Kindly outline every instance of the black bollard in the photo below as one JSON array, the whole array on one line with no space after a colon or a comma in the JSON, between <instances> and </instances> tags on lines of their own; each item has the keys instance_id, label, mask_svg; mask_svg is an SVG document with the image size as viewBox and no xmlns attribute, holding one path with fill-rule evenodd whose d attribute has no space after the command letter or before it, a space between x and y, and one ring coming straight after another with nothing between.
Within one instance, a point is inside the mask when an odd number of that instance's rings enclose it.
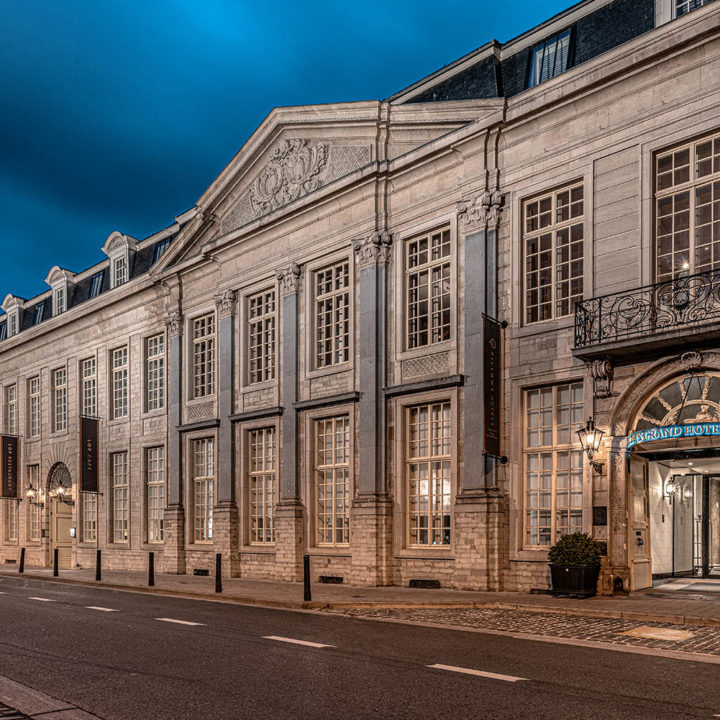
<instances>
[{"instance_id":1,"label":"black bollard","mask_svg":"<svg viewBox=\"0 0 720 720\"><path fill-rule=\"evenodd\" d=\"M222 554L217 552L216 557L215 582L215 593L222 593Z\"/></svg>"},{"instance_id":2,"label":"black bollard","mask_svg":"<svg viewBox=\"0 0 720 720\"><path fill-rule=\"evenodd\" d=\"M96 555L96 571L95 580L99 582L101 579L101 550L97 548Z\"/></svg>"},{"instance_id":3,"label":"black bollard","mask_svg":"<svg viewBox=\"0 0 720 720\"><path fill-rule=\"evenodd\" d=\"M304 591L304 601L309 603L312 599L311 593L310 574L310 555L304 555L303 559Z\"/></svg>"},{"instance_id":4,"label":"black bollard","mask_svg":"<svg viewBox=\"0 0 720 720\"><path fill-rule=\"evenodd\" d=\"M53 561L53 577L58 577L59 573L58 568L58 548L54 548Z\"/></svg>"},{"instance_id":5,"label":"black bollard","mask_svg":"<svg viewBox=\"0 0 720 720\"><path fill-rule=\"evenodd\" d=\"M149 552L148 573L148 586L152 587L155 585L154 568L154 552Z\"/></svg>"},{"instance_id":6,"label":"black bollard","mask_svg":"<svg viewBox=\"0 0 720 720\"><path fill-rule=\"evenodd\" d=\"M23 547L20 552L20 556L19 571L20 574L24 573L25 555L25 548Z\"/></svg>"}]
</instances>

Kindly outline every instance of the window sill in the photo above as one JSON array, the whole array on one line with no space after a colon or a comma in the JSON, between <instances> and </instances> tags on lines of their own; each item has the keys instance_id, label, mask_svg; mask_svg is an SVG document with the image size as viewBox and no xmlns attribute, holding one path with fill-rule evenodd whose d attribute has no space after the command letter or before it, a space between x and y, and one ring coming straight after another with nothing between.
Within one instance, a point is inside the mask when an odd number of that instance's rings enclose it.
<instances>
[{"instance_id":1,"label":"window sill","mask_svg":"<svg viewBox=\"0 0 720 720\"><path fill-rule=\"evenodd\" d=\"M252 544L241 546L240 552L244 554L251 554L274 555L276 554L276 543L268 543L266 544Z\"/></svg>"},{"instance_id":2,"label":"window sill","mask_svg":"<svg viewBox=\"0 0 720 720\"><path fill-rule=\"evenodd\" d=\"M261 381L254 383L243 383L239 390L244 394L250 392L276 388L278 384L277 378L269 380Z\"/></svg>"},{"instance_id":3,"label":"window sill","mask_svg":"<svg viewBox=\"0 0 720 720\"><path fill-rule=\"evenodd\" d=\"M143 412L142 415L143 419L149 419L159 417L167 417L168 412L166 407L164 407L157 409Z\"/></svg>"},{"instance_id":4,"label":"window sill","mask_svg":"<svg viewBox=\"0 0 720 720\"><path fill-rule=\"evenodd\" d=\"M352 362L349 360L344 362L321 368L314 368L306 372L305 376L307 379L311 379L344 373L352 370ZM350 352L350 357L352 357L352 348Z\"/></svg>"},{"instance_id":5,"label":"window sill","mask_svg":"<svg viewBox=\"0 0 720 720\"><path fill-rule=\"evenodd\" d=\"M565 317L546 320L535 323L521 325L515 331L514 336L519 338L526 337L554 332L563 331L574 328L575 319L573 314Z\"/></svg>"},{"instance_id":6,"label":"window sill","mask_svg":"<svg viewBox=\"0 0 720 720\"><path fill-rule=\"evenodd\" d=\"M122 417L113 419L109 419L107 422L108 427L112 426L116 426L129 423L129 416L126 415Z\"/></svg>"},{"instance_id":7,"label":"window sill","mask_svg":"<svg viewBox=\"0 0 720 720\"><path fill-rule=\"evenodd\" d=\"M418 348L407 349L402 351L397 352L396 357L397 361L401 361L434 354L438 354L444 352L449 352L457 346L453 337L449 340L423 346Z\"/></svg>"}]
</instances>

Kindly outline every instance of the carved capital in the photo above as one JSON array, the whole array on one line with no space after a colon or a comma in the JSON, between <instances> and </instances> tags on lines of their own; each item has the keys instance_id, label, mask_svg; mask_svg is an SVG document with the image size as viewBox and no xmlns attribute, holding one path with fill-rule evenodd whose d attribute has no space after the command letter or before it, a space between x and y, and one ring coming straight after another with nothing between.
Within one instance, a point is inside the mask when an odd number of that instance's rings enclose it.
<instances>
[{"instance_id":1,"label":"carved capital","mask_svg":"<svg viewBox=\"0 0 720 720\"><path fill-rule=\"evenodd\" d=\"M466 225L486 226L490 229L495 229L499 223L503 202L503 197L498 189L491 192L487 190L471 199L463 200L457 203L457 210L460 220Z\"/></svg>"},{"instance_id":2,"label":"carved capital","mask_svg":"<svg viewBox=\"0 0 720 720\"><path fill-rule=\"evenodd\" d=\"M359 266L369 266L377 264L386 264L389 260L392 241L392 234L387 232L377 232L364 239L353 241L353 247L356 255L356 259Z\"/></svg>"},{"instance_id":3,"label":"carved capital","mask_svg":"<svg viewBox=\"0 0 720 720\"><path fill-rule=\"evenodd\" d=\"M613 377L613 367L611 362L606 359L601 359L586 363L588 369L593 380L594 398L607 398L612 396L611 386Z\"/></svg>"},{"instance_id":4,"label":"carved capital","mask_svg":"<svg viewBox=\"0 0 720 720\"><path fill-rule=\"evenodd\" d=\"M279 283L281 294L287 294L298 293L300 286L300 276L301 274L299 266L293 262L290 266L276 271L276 277Z\"/></svg>"},{"instance_id":5,"label":"carved capital","mask_svg":"<svg viewBox=\"0 0 720 720\"><path fill-rule=\"evenodd\" d=\"M214 296L214 300L220 317L225 317L233 315L236 307L237 295L235 291L231 289L228 289Z\"/></svg>"},{"instance_id":6,"label":"carved capital","mask_svg":"<svg viewBox=\"0 0 720 720\"><path fill-rule=\"evenodd\" d=\"M182 332L183 317L181 312L177 311L172 311L167 314L165 318L165 324L170 337L178 337Z\"/></svg>"}]
</instances>

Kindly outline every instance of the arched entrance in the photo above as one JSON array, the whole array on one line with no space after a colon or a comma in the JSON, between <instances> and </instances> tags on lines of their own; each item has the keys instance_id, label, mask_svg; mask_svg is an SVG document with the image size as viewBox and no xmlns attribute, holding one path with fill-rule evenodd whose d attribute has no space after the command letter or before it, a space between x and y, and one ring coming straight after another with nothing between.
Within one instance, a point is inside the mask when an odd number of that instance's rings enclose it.
<instances>
[{"instance_id":1,"label":"arched entrance","mask_svg":"<svg viewBox=\"0 0 720 720\"><path fill-rule=\"evenodd\" d=\"M59 462L52 467L48 476L48 487L46 495L48 501L49 545L51 556L51 563L54 551L57 547L58 553L58 564L60 568L70 569L72 564L72 544L71 529L73 525L72 513L74 502L72 495L72 479L66 464Z\"/></svg>"},{"instance_id":2,"label":"arched entrance","mask_svg":"<svg viewBox=\"0 0 720 720\"><path fill-rule=\"evenodd\" d=\"M629 475L629 550L634 590L647 587L663 578L683 577L689 580L720 576L720 372L695 368L684 374L670 378L656 388L645 400L637 413L627 440Z\"/></svg>"}]
</instances>

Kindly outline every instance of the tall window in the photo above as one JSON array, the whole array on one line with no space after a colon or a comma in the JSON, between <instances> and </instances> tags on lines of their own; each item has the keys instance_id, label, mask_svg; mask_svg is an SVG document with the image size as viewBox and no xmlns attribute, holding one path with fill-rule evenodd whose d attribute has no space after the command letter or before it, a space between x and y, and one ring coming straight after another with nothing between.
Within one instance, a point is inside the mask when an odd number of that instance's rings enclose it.
<instances>
[{"instance_id":1,"label":"tall window","mask_svg":"<svg viewBox=\"0 0 720 720\"><path fill-rule=\"evenodd\" d=\"M128 487L128 456L126 451L111 454L110 458L112 493L113 542L118 543L127 542L129 535L129 510Z\"/></svg>"},{"instance_id":2,"label":"tall window","mask_svg":"<svg viewBox=\"0 0 720 720\"><path fill-rule=\"evenodd\" d=\"M451 466L451 404L446 401L409 407L406 411L407 432L406 475L408 502L408 542L410 546L445 546L451 543L451 509L452 489Z\"/></svg>"},{"instance_id":3,"label":"tall window","mask_svg":"<svg viewBox=\"0 0 720 720\"><path fill-rule=\"evenodd\" d=\"M269 427L249 431L249 485L250 507L250 540L252 544L275 543L274 507L277 501L275 427Z\"/></svg>"},{"instance_id":4,"label":"tall window","mask_svg":"<svg viewBox=\"0 0 720 720\"><path fill-rule=\"evenodd\" d=\"M675 10L676 18L686 14L707 4L713 0L675 0Z\"/></svg>"},{"instance_id":5,"label":"tall window","mask_svg":"<svg viewBox=\"0 0 720 720\"><path fill-rule=\"evenodd\" d=\"M451 252L450 231L446 229L407 241L406 246L406 273L408 333L407 342L408 349L422 347L442 342L450 339L451 327Z\"/></svg>"},{"instance_id":6,"label":"tall window","mask_svg":"<svg viewBox=\"0 0 720 720\"><path fill-rule=\"evenodd\" d=\"M128 274L127 258L123 255L113 259L113 287L116 287L127 282Z\"/></svg>"},{"instance_id":7,"label":"tall window","mask_svg":"<svg viewBox=\"0 0 720 720\"><path fill-rule=\"evenodd\" d=\"M112 392L112 399L111 418L116 419L128 416L128 349L125 345L124 347L113 350L111 354L112 376L111 374Z\"/></svg>"},{"instance_id":8,"label":"tall window","mask_svg":"<svg viewBox=\"0 0 720 720\"><path fill-rule=\"evenodd\" d=\"M150 411L164 408L165 398L165 338L163 333L146 339L146 410Z\"/></svg>"},{"instance_id":9,"label":"tall window","mask_svg":"<svg viewBox=\"0 0 720 720\"><path fill-rule=\"evenodd\" d=\"M276 310L275 291L271 289L253 295L248 298L248 333L249 383L252 384L274 379L275 375L275 342Z\"/></svg>"},{"instance_id":10,"label":"tall window","mask_svg":"<svg viewBox=\"0 0 720 720\"><path fill-rule=\"evenodd\" d=\"M581 183L534 199L525 203L523 209L525 260L525 323L531 323L569 315L574 312L574 303L583 297L583 285L584 191Z\"/></svg>"},{"instance_id":11,"label":"tall window","mask_svg":"<svg viewBox=\"0 0 720 720\"><path fill-rule=\"evenodd\" d=\"M53 423L53 428L55 432L62 431L67 428L67 372L65 368L59 368L53 372L53 396L54 400L53 405L54 410Z\"/></svg>"},{"instance_id":12,"label":"tall window","mask_svg":"<svg viewBox=\"0 0 720 720\"><path fill-rule=\"evenodd\" d=\"M11 499L4 501L5 509L5 540L9 542L16 542L18 539L18 501Z\"/></svg>"},{"instance_id":13,"label":"tall window","mask_svg":"<svg viewBox=\"0 0 720 720\"><path fill-rule=\"evenodd\" d=\"M315 422L315 478L317 545L344 545L349 543L350 468L350 448L349 415L322 419Z\"/></svg>"},{"instance_id":14,"label":"tall window","mask_svg":"<svg viewBox=\"0 0 720 720\"><path fill-rule=\"evenodd\" d=\"M35 492L35 500L38 504L27 503L28 509L28 539L31 541L39 541L41 537L42 508L39 503L38 492L40 484L40 480L39 465L28 465L27 470L28 488L31 484Z\"/></svg>"},{"instance_id":15,"label":"tall window","mask_svg":"<svg viewBox=\"0 0 720 720\"><path fill-rule=\"evenodd\" d=\"M205 438L193 441L193 478L194 538L195 542L207 542L213 539L213 513L215 473L214 438Z\"/></svg>"},{"instance_id":16,"label":"tall window","mask_svg":"<svg viewBox=\"0 0 720 720\"><path fill-rule=\"evenodd\" d=\"M525 442L524 463L525 485L525 542L527 546L550 546L559 535L582 530L583 480L582 450L578 442L576 431L583 421L583 383L579 382L529 390L525 394Z\"/></svg>"},{"instance_id":17,"label":"tall window","mask_svg":"<svg viewBox=\"0 0 720 720\"><path fill-rule=\"evenodd\" d=\"M5 391L5 407L6 429L6 433L13 435L17 434L17 384L6 386Z\"/></svg>"},{"instance_id":18,"label":"tall window","mask_svg":"<svg viewBox=\"0 0 720 720\"><path fill-rule=\"evenodd\" d=\"M655 201L656 217L656 281L661 282L695 273L720 269L720 134L656 155Z\"/></svg>"},{"instance_id":19,"label":"tall window","mask_svg":"<svg viewBox=\"0 0 720 720\"><path fill-rule=\"evenodd\" d=\"M89 297L94 298L100 294L102 290L102 284L104 275L104 271L101 271L93 275L91 282Z\"/></svg>"},{"instance_id":20,"label":"tall window","mask_svg":"<svg viewBox=\"0 0 720 720\"><path fill-rule=\"evenodd\" d=\"M80 372L81 374L81 391L82 415L89 417L97 417L97 379L96 358L87 358L81 362Z\"/></svg>"},{"instance_id":21,"label":"tall window","mask_svg":"<svg viewBox=\"0 0 720 720\"><path fill-rule=\"evenodd\" d=\"M16 335L18 331L18 310L11 310L8 314L7 329L7 337L12 337Z\"/></svg>"},{"instance_id":22,"label":"tall window","mask_svg":"<svg viewBox=\"0 0 720 720\"><path fill-rule=\"evenodd\" d=\"M528 77L528 87L533 87L552 78L566 71L568 67L571 35L571 31L569 30L553 37L532 49L530 73Z\"/></svg>"},{"instance_id":23,"label":"tall window","mask_svg":"<svg viewBox=\"0 0 720 720\"><path fill-rule=\"evenodd\" d=\"M146 490L147 512L147 539L149 543L158 543L163 542L164 536L165 481L165 448L161 447L146 448Z\"/></svg>"},{"instance_id":24,"label":"tall window","mask_svg":"<svg viewBox=\"0 0 720 720\"><path fill-rule=\"evenodd\" d=\"M40 382L40 377L37 376L29 379L28 384L28 399L29 421L29 436L34 437L40 436L41 431L41 405Z\"/></svg>"},{"instance_id":25,"label":"tall window","mask_svg":"<svg viewBox=\"0 0 720 720\"><path fill-rule=\"evenodd\" d=\"M82 531L83 533L82 538L83 542L95 542L97 538L97 493L82 493Z\"/></svg>"},{"instance_id":26,"label":"tall window","mask_svg":"<svg viewBox=\"0 0 720 720\"><path fill-rule=\"evenodd\" d=\"M197 318L193 322L193 396L197 398L215 394L215 371L214 367L215 359L215 314L210 314Z\"/></svg>"},{"instance_id":27,"label":"tall window","mask_svg":"<svg viewBox=\"0 0 720 720\"><path fill-rule=\"evenodd\" d=\"M45 301L41 301L35 306L33 316L33 325L36 325L42 322L44 313Z\"/></svg>"},{"instance_id":28,"label":"tall window","mask_svg":"<svg viewBox=\"0 0 720 720\"><path fill-rule=\"evenodd\" d=\"M58 315L66 311L66 293L64 287L58 287L53 291L54 309L54 315Z\"/></svg>"},{"instance_id":29,"label":"tall window","mask_svg":"<svg viewBox=\"0 0 720 720\"><path fill-rule=\"evenodd\" d=\"M314 275L315 307L315 362L318 369L349 361L349 261L344 261L318 271Z\"/></svg>"}]
</instances>

